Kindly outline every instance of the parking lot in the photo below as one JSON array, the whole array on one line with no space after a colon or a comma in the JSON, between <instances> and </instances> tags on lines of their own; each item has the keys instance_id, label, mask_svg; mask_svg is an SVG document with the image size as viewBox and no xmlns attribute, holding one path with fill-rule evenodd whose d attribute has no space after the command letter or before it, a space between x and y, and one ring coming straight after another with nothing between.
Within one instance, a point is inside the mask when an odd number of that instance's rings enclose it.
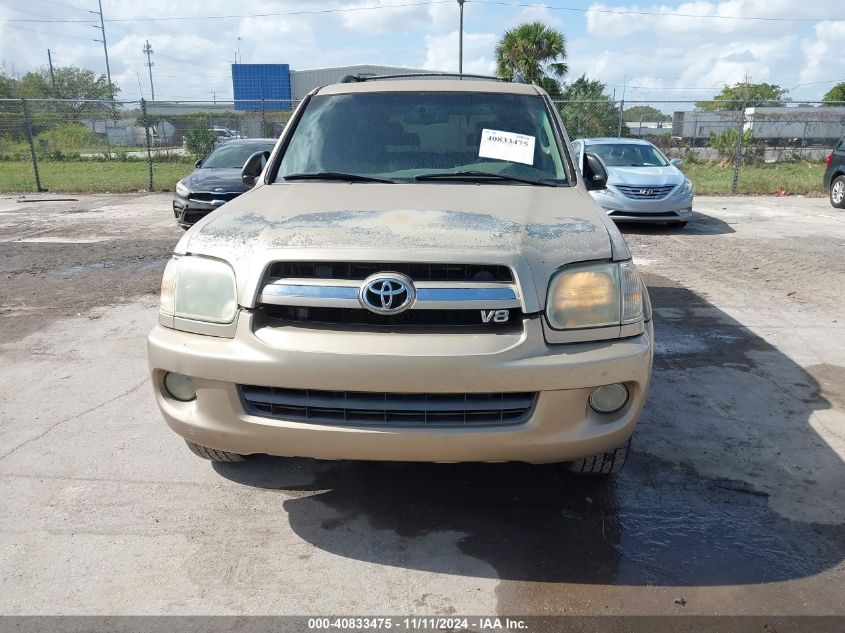
<instances>
[{"instance_id":1,"label":"parking lot","mask_svg":"<svg viewBox=\"0 0 845 633\"><path fill-rule=\"evenodd\" d=\"M263 457L241 464L214 464L197 459L161 421L147 376L145 338L156 319L160 273L182 231L174 224L168 195L30 195L0 197L0 490L0 611L5 614L673 614L834 615L845 610L845 461L845 215L820 198L697 198L695 217L686 228L622 227L654 300L657 349L652 387L627 470L614 480L577 479L552 466L509 464L420 465L332 462Z\"/></svg>"}]
</instances>

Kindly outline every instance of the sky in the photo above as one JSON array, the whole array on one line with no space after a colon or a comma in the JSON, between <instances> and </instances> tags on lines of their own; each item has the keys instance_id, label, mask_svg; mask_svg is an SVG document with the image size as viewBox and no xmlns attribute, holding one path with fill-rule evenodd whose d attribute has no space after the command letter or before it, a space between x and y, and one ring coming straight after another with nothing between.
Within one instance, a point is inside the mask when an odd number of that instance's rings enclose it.
<instances>
[{"instance_id":1,"label":"sky","mask_svg":"<svg viewBox=\"0 0 845 633\"><path fill-rule=\"evenodd\" d=\"M607 92L626 99L678 101L710 97L726 85L745 80L775 83L790 90L793 101L819 100L834 83L845 80L840 47L845 35L845 19L834 20L827 17L841 15L841 0L740 0L643 3L623 1L593 2L578 0L503 0L499 2L467 0L464 6L464 72L491 74L494 70L494 46L503 32L522 22L540 20L565 34L569 82L584 74L607 84ZM232 98L230 66L238 50L243 63L288 63L293 70L368 63L447 71L457 71L459 10L456 0L236 0L102 0L112 79L121 86L121 99L151 98L144 46L148 39L153 49L153 79L158 100L224 100ZM57 66L77 65L102 73L106 70L100 36L97 0L0 0L0 69L19 75L46 65L48 47Z\"/></svg>"}]
</instances>

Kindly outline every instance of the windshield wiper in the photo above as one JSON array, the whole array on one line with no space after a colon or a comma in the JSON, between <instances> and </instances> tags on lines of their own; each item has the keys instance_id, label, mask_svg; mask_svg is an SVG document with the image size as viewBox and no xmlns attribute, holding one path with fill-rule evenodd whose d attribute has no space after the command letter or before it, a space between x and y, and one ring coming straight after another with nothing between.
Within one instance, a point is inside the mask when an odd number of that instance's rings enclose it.
<instances>
[{"instance_id":1,"label":"windshield wiper","mask_svg":"<svg viewBox=\"0 0 845 633\"><path fill-rule=\"evenodd\" d=\"M538 180L508 175L485 172L477 170L465 170L467 171L449 172L436 172L414 176L415 180L423 181L428 180L464 180L477 181L486 179L503 180L541 186L558 186L556 182L551 180Z\"/></svg>"},{"instance_id":2,"label":"windshield wiper","mask_svg":"<svg viewBox=\"0 0 845 633\"><path fill-rule=\"evenodd\" d=\"M288 175L283 177L284 180L339 180L351 182L367 182L390 183L395 183L395 181L388 179L349 173L330 171L327 172L301 173Z\"/></svg>"}]
</instances>

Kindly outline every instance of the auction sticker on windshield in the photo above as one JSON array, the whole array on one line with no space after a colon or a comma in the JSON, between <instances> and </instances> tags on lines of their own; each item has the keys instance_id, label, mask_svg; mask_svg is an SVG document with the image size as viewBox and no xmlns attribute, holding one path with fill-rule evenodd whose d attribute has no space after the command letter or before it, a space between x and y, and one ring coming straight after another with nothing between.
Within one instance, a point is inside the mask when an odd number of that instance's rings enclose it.
<instances>
[{"instance_id":1,"label":"auction sticker on windshield","mask_svg":"<svg viewBox=\"0 0 845 633\"><path fill-rule=\"evenodd\" d=\"M482 132L479 150L479 157L497 159L533 165L535 140L534 136L489 129L484 128Z\"/></svg>"}]
</instances>

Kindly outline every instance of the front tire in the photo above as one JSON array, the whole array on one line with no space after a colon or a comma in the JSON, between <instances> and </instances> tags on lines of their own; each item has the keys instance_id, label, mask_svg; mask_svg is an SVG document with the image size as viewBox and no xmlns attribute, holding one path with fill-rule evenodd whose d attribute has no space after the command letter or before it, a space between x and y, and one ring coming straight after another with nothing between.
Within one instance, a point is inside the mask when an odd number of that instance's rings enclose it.
<instances>
[{"instance_id":1,"label":"front tire","mask_svg":"<svg viewBox=\"0 0 845 633\"><path fill-rule=\"evenodd\" d=\"M204 459L214 462L226 462L230 463L241 462L245 460L245 456L239 454L213 449L196 444L189 441L185 440L188 447L194 454Z\"/></svg>"},{"instance_id":2,"label":"front tire","mask_svg":"<svg viewBox=\"0 0 845 633\"><path fill-rule=\"evenodd\" d=\"M845 208L845 176L840 175L832 180L830 190L830 202L833 207L842 209Z\"/></svg>"},{"instance_id":3,"label":"front tire","mask_svg":"<svg viewBox=\"0 0 845 633\"><path fill-rule=\"evenodd\" d=\"M627 460L630 449L631 440L629 439L625 444L612 450L568 463L568 468L570 472L578 475L595 476L605 476L619 473L623 468Z\"/></svg>"}]
</instances>

